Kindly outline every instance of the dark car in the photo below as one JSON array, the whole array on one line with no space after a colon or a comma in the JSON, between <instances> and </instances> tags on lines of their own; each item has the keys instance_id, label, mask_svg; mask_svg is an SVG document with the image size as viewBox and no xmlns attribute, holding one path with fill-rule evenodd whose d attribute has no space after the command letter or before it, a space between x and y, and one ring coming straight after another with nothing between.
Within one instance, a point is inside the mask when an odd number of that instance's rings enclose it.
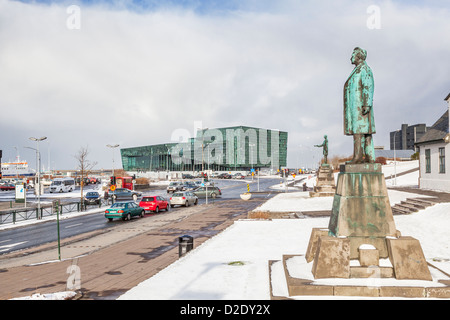
<instances>
[{"instance_id":1,"label":"dark car","mask_svg":"<svg viewBox=\"0 0 450 320\"><path fill-rule=\"evenodd\" d=\"M89 191L91 192L87 192L84 198L85 205L86 204L100 204L100 196L99 192L93 191Z\"/></svg>"},{"instance_id":2,"label":"dark car","mask_svg":"<svg viewBox=\"0 0 450 320\"><path fill-rule=\"evenodd\" d=\"M185 179L194 179L194 176L190 174L182 174L182 178Z\"/></svg>"},{"instance_id":3,"label":"dark car","mask_svg":"<svg viewBox=\"0 0 450 320\"><path fill-rule=\"evenodd\" d=\"M12 184L3 184L5 185L0 185L0 190L5 191L11 190L15 190L15 186Z\"/></svg>"},{"instance_id":4,"label":"dark car","mask_svg":"<svg viewBox=\"0 0 450 320\"><path fill-rule=\"evenodd\" d=\"M139 192L134 191L124 188L118 188L113 191L111 191L110 190L109 195L114 201L119 200L130 200L137 201L138 197L140 197L142 194Z\"/></svg>"},{"instance_id":5,"label":"dark car","mask_svg":"<svg viewBox=\"0 0 450 320\"><path fill-rule=\"evenodd\" d=\"M226 173L222 173L218 175L218 178L221 179L231 179L232 177L230 174Z\"/></svg>"},{"instance_id":6,"label":"dark car","mask_svg":"<svg viewBox=\"0 0 450 320\"><path fill-rule=\"evenodd\" d=\"M198 186L193 182L184 182L181 186L181 191L191 191L197 188Z\"/></svg>"}]
</instances>

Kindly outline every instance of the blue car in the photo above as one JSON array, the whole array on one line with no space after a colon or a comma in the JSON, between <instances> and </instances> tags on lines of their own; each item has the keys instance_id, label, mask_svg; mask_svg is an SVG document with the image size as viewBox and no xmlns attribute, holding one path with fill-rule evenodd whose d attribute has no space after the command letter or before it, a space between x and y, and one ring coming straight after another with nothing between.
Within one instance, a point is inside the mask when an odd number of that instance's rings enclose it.
<instances>
[{"instance_id":1,"label":"blue car","mask_svg":"<svg viewBox=\"0 0 450 320\"><path fill-rule=\"evenodd\" d=\"M99 192L93 191L89 191L91 192L87 192L84 198L85 205L86 204L100 204L100 196Z\"/></svg>"}]
</instances>

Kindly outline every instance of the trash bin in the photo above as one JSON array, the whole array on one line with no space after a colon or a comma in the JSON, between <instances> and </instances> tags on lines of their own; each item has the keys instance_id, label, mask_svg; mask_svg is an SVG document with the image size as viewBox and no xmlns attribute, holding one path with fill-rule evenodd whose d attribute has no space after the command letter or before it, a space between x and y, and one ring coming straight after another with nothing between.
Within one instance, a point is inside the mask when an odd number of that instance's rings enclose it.
<instances>
[{"instance_id":1,"label":"trash bin","mask_svg":"<svg viewBox=\"0 0 450 320\"><path fill-rule=\"evenodd\" d=\"M185 254L191 250L193 249L193 237L188 235L184 235L180 237L179 238L179 257L183 256Z\"/></svg>"},{"instance_id":2,"label":"trash bin","mask_svg":"<svg viewBox=\"0 0 450 320\"><path fill-rule=\"evenodd\" d=\"M307 187L306 183L303 183L303 191L307 191Z\"/></svg>"}]
</instances>

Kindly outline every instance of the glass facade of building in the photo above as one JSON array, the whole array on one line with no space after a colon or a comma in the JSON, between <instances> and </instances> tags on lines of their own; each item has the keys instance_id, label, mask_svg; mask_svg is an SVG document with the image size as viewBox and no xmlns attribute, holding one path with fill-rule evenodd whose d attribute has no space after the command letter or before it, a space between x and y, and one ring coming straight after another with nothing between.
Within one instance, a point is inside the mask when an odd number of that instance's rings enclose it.
<instances>
[{"instance_id":1,"label":"glass facade of building","mask_svg":"<svg viewBox=\"0 0 450 320\"><path fill-rule=\"evenodd\" d=\"M198 130L196 137L186 142L162 144L121 149L122 164L125 171L202 171L206 170L223 171L247 171L253 168L264 168L276 170L287 165L287 132L250 127L240 126L223 128Z\"/></svg>"}]
</instances>

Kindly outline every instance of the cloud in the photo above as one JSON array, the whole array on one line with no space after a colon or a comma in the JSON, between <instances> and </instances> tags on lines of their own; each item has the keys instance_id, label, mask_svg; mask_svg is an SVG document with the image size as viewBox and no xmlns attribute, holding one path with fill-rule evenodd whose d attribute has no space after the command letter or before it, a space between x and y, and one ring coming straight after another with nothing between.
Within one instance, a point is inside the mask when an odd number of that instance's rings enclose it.
<instances>
[{"instance_id":1,"label":"cloud","mask_svg":"<svg viewBox=\"0 0 450 320\"><path fill-rule=\"evenodd\" d=\"M154 1L142 9L133 2L103 2L97 5L80 4L80 29L67 29L67 4L42 5L0 0L0 69L2 73L0 80L1 131L4 160L15 156L14 146L30 145L28 137L46 134L55 168L68 169L75 167L73 156L81 146L90 145L92 160L99 161L99 167L111 168L111 155L105 144L119 143L123 147L128 147L169 142L172 132L180 128L192 131L194 122L200 119L205 127L245 125L289 131L288 161L297 162L299 150L295 146L309 141L313 144L321 143L324 133L330 138L330 154L351 154L352 142L342 134L342 87L353 67L349 60L352 49L358 45L368 50L368 63L373 69L375 80L375 117L377 129L375 144L388 146L388 132L398 129L401 123L432 123L446 110L442 99L449 93L448 80L450 41L449 10L444 7L405 4L391 1L376 1L381 13L381 29L367 29L368 8L374 1L276 1L257 1L231 2L221 7L219 1L213 6L163 6ZM26 154L31 163L33 156Z\"/></svg>"}]
</instances>

